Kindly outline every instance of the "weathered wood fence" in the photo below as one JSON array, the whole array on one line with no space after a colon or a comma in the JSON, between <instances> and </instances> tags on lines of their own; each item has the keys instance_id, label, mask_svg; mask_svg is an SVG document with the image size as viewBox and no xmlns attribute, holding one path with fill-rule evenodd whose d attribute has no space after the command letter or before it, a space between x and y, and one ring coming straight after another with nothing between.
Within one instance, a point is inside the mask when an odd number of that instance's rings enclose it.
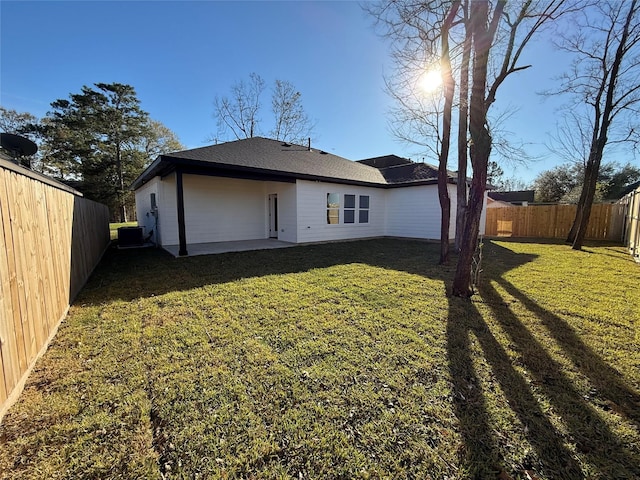
<instances>
[{"instance_id":1,"label":"weathered wood fence","mask_svg":"<svg viewBox=\"0 0 640 480\"><path fill-rule=\"evenodd\" d=\"M640 187L631 192L621 199L620 204L625 208L624 231L624 242L625 244L636 261L640 262Z\"/></svg>"},{"instance_id":2,"label":"weathered wood fence","mask_svg":"<svg viewBox=\"0 0 640 480\"><path fill-rule=\"evenodd\" d=\"M75 296L83 286L109 244L109 213L106 206L86 199L72 189L0 158L0 419L22 391L26 378L38 358L46 349Z\"/></svg>"},{"instance_id":3,"label":"weathered wood fence","mask_svg":"<svg viewBox=\"0 0 640 480\"><path fill-rule=\"evenodd\" d=\"M525 238L566 238L568 234L575 216L577 207L573 205L532 205L523 207L487 208L486 236ZM623 238L624 214L624 206L619 204L594 204L592 209L586 234L586 238L592 240L602 240L622 242Z\"/></svg>"}]
</instances>

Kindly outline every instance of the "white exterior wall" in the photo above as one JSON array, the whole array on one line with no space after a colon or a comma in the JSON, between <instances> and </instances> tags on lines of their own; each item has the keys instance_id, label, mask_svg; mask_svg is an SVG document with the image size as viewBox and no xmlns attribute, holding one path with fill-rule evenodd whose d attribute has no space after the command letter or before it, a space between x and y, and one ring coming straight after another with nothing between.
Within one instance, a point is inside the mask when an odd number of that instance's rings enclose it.
<instances>
[{"instance_id":1,"label":"white exterior wall","mask_svg":"<svg viewBox=\"0 0 640 480\"><path fill-rule=\"evenodd\" d=\"M483 206L480 219L479 232L480 235L485 235L486 225L487 210L487 206L488 192L485 191L484 195Z\"/></svg>"},{"instance_id":2,"label":"white exterior wall","mask_svg":"<svg viewBox=\"0 0 640 480\"><path fill-rule=\"evenodd\" d=\"M278 240L295 243L297 243L297 215L296 196L297 186L295 183L265 182L265 198L267 199L265 215L266 220L265 225L266 229L265 234L266 239L269 235L269 227L268 223L269 215L269 211L268 198L269 194L277 194L278 202Z\"/></svg>"},{"instance_id":3,"label":"white exterior wall","mask_svg":"<svg viewBox=\"0 0 640 480\"><path fill-rule=\"evenodd\" d=\"M177 211L176 182L176 175L173 173L159 180L158 187L158 193L157 197L158 207L158 221L159 241L161 245L174 245L179 243L178 238Z\"/></svg>"},{"instance_id":4,"label":"white exterior wall","mask_svg":"<svg viewBox=\"0 0 640 480\"><path fill-rule=\"evenodd\" d=\"M279 239L296 243L295 184L291 183L267 182L229 178L183 174L183 181L185 220L185 231L187 244L242 240L263 239L269 237L269 213L268 194L278 194ZM156 184L156 197L159 211L158 226L161 245L175 245L179 244L177 219L176 174L172 173L161 180L157 177L136 191L136 201L149 197L150 191L146 187L152 183Z\"/></svg>"},{"instance_id":5,"label":"white exterior wall","mask_svg":"<svg viewBox=\"0 0 640 480\"><path fill-rule=\"evenodd\" d=\"M157 237L156 224L156 218L153 214L152 216L151 197L152 192L156 194L156 202L158 199L158 189L159 177L154 177L154 178L137 190L136 189L135 196L137 220L138 226L144 227L144 233L145 237L151 230L155 231L151 240L155 242Z\"/></svg>"},{"instance_id":6,"label":"white exterior wall","mask_svg":"<svg viewBox=\"0 0 640 480\"><path fill-rule=\"evenodd\" d=\"M437 240L440 236L440 208L436 185L427 185L386 189L300 180L295 183L269 182L184 174L185 223L187 244L269 238L269 194L278 194L278 240L297 243L388 236ZM162 245L178 245L178 236L175 173L161 179L157 176L136 191L136 207L139 223L148 232L155 227L155 217L145 215L151 210L150 193L155 193L158 207L157 234ZM369 224L343 224L344 194L368 195L370 199ZM341 198L340 225L327 225L327 193L339 193ZM451 207L450 239L455 239L456 185L448 185ZM486 218L486 194L479 232L484 235Z\"/></svg>"},{"instance_id":7,"label":"white exterior wall","mask_svg":"<svg viewBox=\"0 0 640 480\"><path fill-rule=\"evenodd\" d=\"M256 181L184 174L183 179L186 239L188 244L227 241L261 239L267 238L265 230L266 221L265 212L265 206L267 201L264 182Z\"/></svg>"},{"instance_id":8,"label":"white exterior wall","mask_svg":"<svg viewBox=\"0 0 640 480\"><path fill-rule=\"evenodd\" d=\"M420 186L395 188L387 190L387 211L386 234L390 236L438 240L440 236L441 211L439 202L437 184ZM456 185L447 185L451 202L450 240L455 239L455 214L457 205L456 198Z\"/></svg>"},{"instance_id":9,"label":"white exterior wall","mask_svg":"<svg viewBox=\"0 0 640 480\"><path fill-rule=\"evenodd\" d=\"M298 243L385 236L385 189L329 183L297 180L297 239ZM369 195L369 222L365 224L343 224L344 194ZM334 225L327 224L327 193L340 193L340 223ZM358 197L356 197L356 223L358 219Z\"/></svg>"}]
</instances>

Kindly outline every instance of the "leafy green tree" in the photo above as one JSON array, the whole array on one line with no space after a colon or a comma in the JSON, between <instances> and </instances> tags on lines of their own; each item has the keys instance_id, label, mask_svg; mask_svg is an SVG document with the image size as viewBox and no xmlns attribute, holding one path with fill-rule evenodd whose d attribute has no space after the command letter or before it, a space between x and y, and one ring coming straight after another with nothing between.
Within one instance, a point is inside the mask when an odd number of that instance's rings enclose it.
<instances>
[{"instance_id":1,"label":"leafy green tree","mask_svg":"<svg viewBox=\"0 0 640 480\"><path fill-rule=\"evenodd\" d=\"M149 120L146 131L143 135L141 148L146 156L145 162L153 161L158 156L166 153L179 151L185 149L174 132L160 122L153 120Z\"/></svg>"},{"instance_id":2,"label":"leafy green tree","mask_svg":"<svg viewBox=\"0 0 640 480\"><path fill-rule=\"evenodd\" d=\"M611 164L607 164L601 167L601 176L604 177L600 183L599 189L602 195L605 200L616 199L620 198L626 187L640 180L640 168L634 166L629 163L621 167L617 165L610 174L607 170Z\"/></svg>"},{"instance_id":3,"label":"leafy green tree","mask_svg":"<svg viewBox=\"0 0 640 480\"><path fill-rule=\"evenodd\" d=\"M38 122L37 117L28 112L19 112L14 109L8 109L0 105L0 131L4 133L9 133L13 134L24 135L30 138L32 134L29 130L29 126Z\"/></svg>"},{"instance_id":4,"label":"leafy green tree","mask_svg":"<svg viewBox=\"0 0 640 480\"><path fill-rule=\"evenodd\" d=\"M540 173L534 181L535 197L537 202L554 202L575 204L579 202L580 196L583 189L585 174L585 165L578 163L566 163ZM599 201L618 198L625 187L640 179L640 169L630 164L622 166L616 163L603 163L600 169L594 194L594 201Z\"/></svg>"},{"instance_id":5,"label":"leafy green tree","mask_svg":"<svg viewBox=\"0 0 640 480\"><path fill-rule=\"evenodd\" d=\"M79 94L71 94L69 99L58 99L51 104L52 108L43 122L45 163L48 170L65 181L73 182L87 197L106 204L110 207L113 219L124 222L129 220L128 212L133 204L133 195L127 188L156 155L169 151L183 149L175 135L160 123L150 120L147 113L141 109L140 103L133 86L117 83L96 83L93 87L83 86Z\"/></svg>"},{"instance_id":6,"label":"leafy green tree","mask_svg":"<svg viewBox=\"0 0 640 480\"><path fill-rule=\"evenodd\" d=\"M582 185L583 175L583 168L578 164L566 163L542 172L534 179L533 186L535 193L535 198L536 202L559 202L576 187Z\"/></svg>"},{"instance_id":7,"label":"leafy green tree","mask_svg":"<svg viewBox=\"0 0 640 480\"><path fill-rule=\"evenodd\" d=\"M140 142L148 125L148 114L141 109L134 88L128 85L116 83L97 83L94 88L83 86L80 94L71 94L69 100L61 99L55 101L51 104L53 111L48 114L49 121L46 127L48 145L47 158L60 169L61 173L81 182L84 193L89 197L108 205L112 211L118 211L116 218L123 222L128 220L126 204L129 193L125 188L133 179L130 175L144 166L140 155L132 155L133 146Z\"/></svg>"},{"instance_id":8,"label":"leafy green tree","mask_svg":"<svg viewBox=\"0 0 640 480\"><path fill-rule=\"evenodd\" d=\"M39 129L40 122L38 118L29 112L19 112L14 109L10 109L0 106L0 132L20 135L31 140L37 144L41 142L40 127ZM28 158L21 159L21 163L26 166L40 171L40 152Z\"/></svg>"}]
</instances>

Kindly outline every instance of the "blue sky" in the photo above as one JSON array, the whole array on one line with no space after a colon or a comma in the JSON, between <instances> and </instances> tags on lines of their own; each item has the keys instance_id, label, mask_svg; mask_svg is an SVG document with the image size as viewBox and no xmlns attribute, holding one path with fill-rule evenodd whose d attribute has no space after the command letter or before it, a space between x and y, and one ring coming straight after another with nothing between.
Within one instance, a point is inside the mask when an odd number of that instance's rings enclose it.
<instances>
[{"instance_id":1,"label":"blue sky","mask_svg":"<svg viewBox=\"0 0 640 480\"><path fill-rule=\"evenodd\" d=\"M0 105L44 117L52 101L80 91L84 84L120 82L134 85L145 111L174 131L189 149L205 145L216 129L213 113L214 96L227 94L231 85L256 71L270 86L276 78L291 81L301 93L305 108L316 124L314 141L318 148L353 160L392 153L436 164L437 160L418 153L417 148L397 142L389 131L387 114L392 102L384 90L384 75L393 72L386 42L374 32L371 21L356 2L92 2L0 1ZM529 182L540 171L559 163L543 146L548 132L554 130L558 99L545 100L537 94L562 70L562 59L543 38L529 50L523 60L534 67L509 79L499 92L496 108L519 107L506 128L514 140L525 142L533 156L543 157L525 167L504 165L505 172Z\"/></svg>"}]
</instances>

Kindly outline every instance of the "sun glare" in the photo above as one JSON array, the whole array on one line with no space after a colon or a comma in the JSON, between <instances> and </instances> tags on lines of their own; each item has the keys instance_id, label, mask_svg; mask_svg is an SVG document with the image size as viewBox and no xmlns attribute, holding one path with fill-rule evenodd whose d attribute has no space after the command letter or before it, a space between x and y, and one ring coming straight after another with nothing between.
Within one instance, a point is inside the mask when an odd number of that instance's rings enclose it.
<instances>
[{"instance_id":1,"label":"sun glare","mask_svg":"<svg viewBox=\"0 0 640 480\"><path fill-rule=\"evenodd\" d=\"M441 74L439 70L431 70L426 72L421 76L419 81L419 85L422 91L426 93L430 93L434 92L437 88L441 86L442 82Z\"/></svg>"}]
</instances>

